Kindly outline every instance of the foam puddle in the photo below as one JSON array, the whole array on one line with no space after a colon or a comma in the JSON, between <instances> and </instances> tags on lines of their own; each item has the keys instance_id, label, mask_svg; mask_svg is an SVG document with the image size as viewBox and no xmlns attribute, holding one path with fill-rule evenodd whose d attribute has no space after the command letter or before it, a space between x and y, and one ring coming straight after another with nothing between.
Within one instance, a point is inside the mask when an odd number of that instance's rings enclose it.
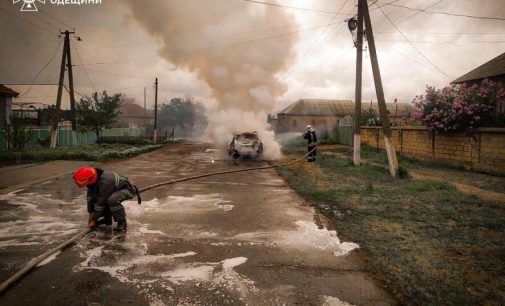
<instances>
[{"instance_id":1,"label":"foam puddle","mask_svg":"<svg viewBox=\"0 0 505 306\"><path fill-rule=\"evenodd\" d=\"M358 244L351 242L341 242L335 230L319 229L312 221L298 221L294 223L297 225L297 229L293 231L279 231L275 233L269 232L256 232L237 234L232 239L258 242L263 244L272 245L281 245L288 248L299 248L316 249L326 251L331 251L336 256L341 256L346 255L354 249L359 248Z\"/></svg>"},{"instance_id":2,"label":"foam puddle","mask_svg":"<svg viewBox=\"0 0 505 306\"><path fill-rule=\"evenodd\" d=\"M106 273L124 283L130 283L137 287L141 293L145 295L149 302L153 305L164 305L163 300L172 296L165 293L169 291L173 291L176 286L197 286L201 289L227 291L242 298L246 297L248 292L257 290L254 286L254 282L236 272L234 268L245 263L248 259L244 257L229 258L218 262L188 262L187 258L195 256L196 252L190 251L172 254L147 254L147 246L139 241L122 244L122 249L117 251L109 245L101 245L90 248L90 244L97 244L95 240L87 240L78 245L83 262L73 267L74 272L89 270L97 270Z\"/></svg>"},{"instance_id":3,"label":"foam puddle","mask_svg":"<svg viewBox=\"0 0 505 306\"><path fill-rule=\"evenodd\" d=\"M22 193L12 192L0 196L0 201L5 201L8 208L2 211L0 218L0 249L16 246L29 246L41 244L50 244L61 240L77 232L82 229L82 225L68 219L82 214L84 207L77 204L80 198L75 199L70 203L54 198L50 195L34 193Z\"/></svg>"},{"instance_id":4,"label":"foam puddle","mask_svg":"<svg viewBox=\"0 0 505 306\"><path fill-rule=\"evenodd\" d=\"M212 194L196 195L187 197L185 196L168 196L166 199L162 200L155 198L149 201L142 202L142 205L137 205L136 201L125 201L125 208L128 214L136 216L148 213L186 213L190 214L201 213L218 210L226 212L231 211L234 207L231 202L223 199L221 194L216 193Z\"/></svg>"},{"instance_id":5,"label":"foam puddle","mask_svg":"<svg viewBox=\"0 0 505 306\"><path fill-rule=\"evenodd\" d=\"M42 261L38 264L37 265L36 267L39 267L47 264L56 259L56 258L61 252L62 251L58 251L56 252Z\"/></svg>"},{"instance_id":6,"label":"foam puddle","mask_svg":"<svg viewBox=\"0 0 505 306\"><path fill-rule=\"evenodd\" d=\"M323 302L322 306L355 306L351 304L344 301L342 301L336 297L328 296L323 296L323 298L324 302Z\"/></svg>"}]
</instances>

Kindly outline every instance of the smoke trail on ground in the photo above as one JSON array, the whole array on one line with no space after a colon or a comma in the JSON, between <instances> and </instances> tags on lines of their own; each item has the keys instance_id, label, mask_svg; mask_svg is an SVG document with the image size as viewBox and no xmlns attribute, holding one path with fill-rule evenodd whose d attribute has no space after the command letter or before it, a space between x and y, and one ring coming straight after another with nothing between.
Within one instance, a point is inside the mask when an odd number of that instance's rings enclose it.
<instances>
[{"instance_id":1,"label":"smoke trail on ground","mask_svg":"<svg viewBox=\"0 0 505 306\"><path fill-rule=\"evenodd\" d=\"M296 34L279 36L278 34L289 32L296 32L298 28L293 15L281 9L269 6L253 5L239 1L218 0L214 1L189 0L179 1L147 1L125 0L132 14L144 29L159 40L161 46L159 54L179 67L195 72L201 80L208 84L215 100L215 107L211 108L207 133L217 145L222 145L230 140L234 131L252 131L256 130L265 143L265 157L273 159L280 157L280 146L275 142L272 132L267 131L266 114L274 109L275 98L281 96L288 88L276 78L276 74L284 70L292 63L294 56L292 49L297 38ZM268 31L261 31L257 29L277 29Z\"/></svg>"}]
</instances>

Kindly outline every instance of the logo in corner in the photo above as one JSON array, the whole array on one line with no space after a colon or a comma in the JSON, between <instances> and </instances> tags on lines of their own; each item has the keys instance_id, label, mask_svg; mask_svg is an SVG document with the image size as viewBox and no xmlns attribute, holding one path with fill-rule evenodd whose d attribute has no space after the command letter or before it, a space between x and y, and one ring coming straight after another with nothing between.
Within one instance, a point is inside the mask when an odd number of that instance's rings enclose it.
<instances>
[{"instance_id":1,"label":"logo in corner","mask_svg":"<svg viewBox=\"0 0 505 306\"><path fill-rule=\"evenodd\" d=\"M21 1L23 1L23 4L20 10L20 11L25 12L34 12L38 11L36 4L36 1L38 1L44 4L45 4L45 0L13 0L13 4L15 4Z\"/></svg>"}]
</instances>

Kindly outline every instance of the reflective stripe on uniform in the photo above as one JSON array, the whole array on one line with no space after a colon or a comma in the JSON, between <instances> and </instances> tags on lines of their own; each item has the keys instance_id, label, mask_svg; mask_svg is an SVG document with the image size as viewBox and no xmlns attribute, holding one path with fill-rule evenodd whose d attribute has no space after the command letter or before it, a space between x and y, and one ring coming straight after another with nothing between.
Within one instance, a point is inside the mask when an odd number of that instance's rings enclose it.
<instances>
[{"instance_id":1,"label":"reflective stripe on uniform","mask_svg":"<svg viewBox=\"0 0 505 306\"><path fill-rule=\"evenodd\" d=\"M119 188L120 180L120 176L115 173L114 172L115 182L115 187L118 188Z\"/></svg>"},{"instance_id":2,"label":"reflective stripe on uniform","mask_svg":"<svg viewBox=\"0 0 505 306\"><path fill-rule=\"evenodd\" d=\"M103 211L105 208L105 206L97 205L94 206L95 211Z\"/></svg>"},{"instance_id":3,"label":"reflective stripe on uniform","mask_svg":"<svg viewBox=\"0 0 505 306\"><path fill-rule=\"evenodd\" d=\"M119 210L124 209L122 205L121 204L114 206L110 207L111 212L114 211L115 211Z\"/></svg>"}]
</instances>

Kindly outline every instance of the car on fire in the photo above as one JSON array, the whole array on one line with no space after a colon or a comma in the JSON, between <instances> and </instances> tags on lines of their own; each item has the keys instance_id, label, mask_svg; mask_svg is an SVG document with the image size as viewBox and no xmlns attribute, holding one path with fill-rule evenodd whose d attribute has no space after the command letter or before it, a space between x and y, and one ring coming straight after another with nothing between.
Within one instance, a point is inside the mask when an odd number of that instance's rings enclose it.
<instances>
[{"instance_id":1,"label":"car on fire","mask_svg":"<svg viewBox=\"0 0 505 306\"><path fill-rule=\"evenodd\" d=\"M231 142L228 147L228 154L234 158L245 157L253 157L257 158L262 154L263 150L263 144L259 138L256 132L244 132L242 133L234 133L233 138Z\"/></svg>"}]
</instances>

